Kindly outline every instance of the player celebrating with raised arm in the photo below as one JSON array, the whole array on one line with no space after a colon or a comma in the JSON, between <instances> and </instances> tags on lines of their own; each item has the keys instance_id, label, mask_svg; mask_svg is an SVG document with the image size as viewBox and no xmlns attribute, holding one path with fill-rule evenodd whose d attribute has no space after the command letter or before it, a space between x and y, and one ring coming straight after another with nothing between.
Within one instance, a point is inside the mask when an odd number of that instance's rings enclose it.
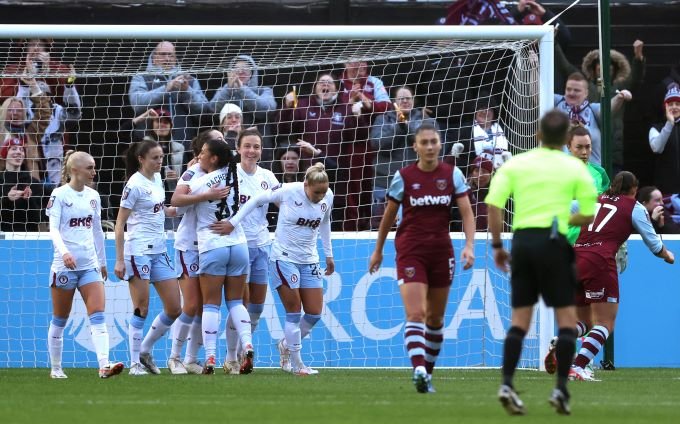
<instances>
[{"instance_id":1,"label":"player celebrating with raised arm","mask_svg":"<svg viewBox=\"0 0 680 424\"><path fill-rule=\"evenodd\" d=\"M115 274L119 279L128 281L131 298L134 310L128 326L131 361L130 375L139 376L148 374L144 368L153 374L160 374L159 368L155 365L151 352L154 345L172 325L181 312L180 293L175 273L167 253L164 223L166 216L176 216L176 208L164 206L165 192L160 174L163 158L163 151L159 143L153 140L145 140L130 146L127 154L126 175L128 179L122 195L115 228L116 254ZM142 341L142 335L149 305L149 283L153 283L165 309L156 316L149 331ZM127 224L127 240L124 239L124 229Z\"/></svg>"},{"instance_id":2,"label":"player celebrating with raised arm","mask_svg":"<svg viewBox=\"0 0 680 424\"><path fill-rule=\"evenodd\" d=\"M199 196L216 188L231 187L230 194L219 202L207 200L194 205L197 222L196 228L199 254L199 277L201 293L203 298L202 327L206 359L203 369L203 374L213 374L216 361L216 349L219 326L219 313L223 287L228 311L240 339L244 352L244 358L239 371L246 374L252 372L254 353L249 315L243 303L243 295L248 269L248 251L246 237L241 226L237 225L235 230L227 236L216 235L211 229L211 225L233 216L238 210L239 186L235 159L232 151L221 137L209 139L204 143L198 159L200 166L208 173L190 184L190 190L193 195Z\"/></svg>"},{"instance_id":3,"label":"player celebrating with raised arm","mask_svg":"<svg viewBox=\"0 0 680 424\"><path fill-rule=\"evenodd\" d=\"M124 368L123 362L109 363L109 337L104 316L105 294L103 281L107 276L106 259L104 245L104 235L101 224L101 203L99 194L86 185L92 182L96 174L94 160L88 153L69 151L64 158L62 173L62 185L54 190L47 206L47 214L49 218L50 235L54 246L54 256L51 268L51 278L50 282L53 311L53 317L48 330L48 343L51 365L50 378L68 378L62 369L63 333L71 309L76 287L80 292L89 315L91 337L99 365L99 378L106 378L119 374Z\"/></svg>"},{"instance_id":4,"label":"player celebrating with raised arm","mask_svg":"<svg viewBox=\"0 0 680 424\"><path fill-rule=\"evenodd\" d=\"M322 163L316 163L307 170L304 182L284 184L273 188L248 201L239 213L227 221L223 221L213 225L214 231L223 234L228 234L256 209L271 202L279 205L279 215L270 260L270 272L273 277L273 285L277 290L286 312L285 338L278 343L281 356L281 367L285 370L301 376L316 374L316 370L308 367L303 363L300 355L302 338L309 334L320 318L323 305L322 272L319 265L319 257L316 246L318 237L321 238L325 257L326 269L324 275L331 275L335 268L331 243L330 219L333 200L333 194L329 187L329 180ZM305 317L301 316L302 306L305 311Z\"/></svg>"},{"instance_id":5,"label":"player celebrating with raised arm","mask_svg":"<svg viewBox=\"0 0 680 424\"><path fill-rule=\"evenodd\" d=\"M587 328L591 328L569 372L569 380L594 380L584 370L585 366L596 356L613 330L620 300L616 259L616 253L621 245L626 241L633 231L637 231L651 252L670 264L674 264L674 255L663 244L661 239L655 232L645 207L635 200L639 182L633 173L623 171L616 175L609 189L599 199L596 209L594 221L590 225L582 227L581 232L574 246L579 284L576 293L576 304L581 317L592 317L592 322L586 322Z\"/></svg>"},{"instance_id":6,"label":"player celebrating with raised arm","mask_svg":"<svg viewBox=\"0 0 680 424\"><path fill-rule=\"evenodd\" d=\"M267 205L262 205L243 219L242 224L248 244L249 262L248 283L246 300L251 326L251 333L255 331L264 308L269 278L268 266L269 262L269 251L271 240L268 228L267 214L268 210ZM236 142L236 147L240 157L240 162L237 166L237 171L239 183L239 203L242 207L246 202L269 189L278 185L278 181L272 172L257 165L262 155L262 136L256 128L249 128L240 133ZM242 370L237 355L239 337L231 315L227 322L226 334L227 342L227 356L224 363L224 372L230 374L239 374Z\"/></svg>"},{"instance_id":7,"label":"player celebrating with raised arm","mask_svg":"<svg viewBox=\"0 0 680 424\"><path fill-rule=\"evenodd\" d=\"M198 364L197 357L198 351L203 344L202 331L202 298L198 277L199 263L198 244L196 232L196 216L194 208L190 206L203 201L215 201L226 197L230 191L228 187L221 188L216 187L199 195L190 194L190 184L207 173L196 162L184 172L179 180L171 201L172 205L178 208L178 215L182 213L182 218L175 234L175 268L182 296L182 313L179 317L174 327L173 342L170 356L168 360L168 368L172 374L201 374L203 367ZM215 130L209 130L199 133L192 141L193 157L198 158L204 143L212 138L224 141L220 132ZM184 361L179 360L182 348L187 339L188 343Z\"/></svg>"},{"instance_id":8,"label":"player celebrating with raised arm","mask_svg":"<svg viewBox=\"0 0 680 424\"><path fill-rule=\"evenodd\" d=\"M510 254L502 247L501 235L505 205L509 197L513 197L514 212L512 252L511 295L512 312L511 326L506 335L502 370L503 378L497 397L510 415L522 415L526 413L524 405L513 387L514 373L521 354L523 340L529 328L535 304L540 294L547 306L554 307L559 329L556 348L557 366L557 384L549 400L559 414L570 414L569 397L566 386L570 362L575 349L576 333L576 314L574 304L574 289L576 285L572 248L566 239L567 225L585 225L592 222L597 195L593 180L583 162L563 152L569 126L568 116L557 110L551 110L541 119L539 132L540 146L525 153L517 155L500 167L492 181L485 201L488 205L489 227L496 266L503 271L509 271ZM579 202L580 212L569 215L573 198Z\"/></svg>"},{"instance_id":9,"label":"player celebrating with raised arm","mask_svg":"<svg viewBox=\"0 0 680 424\"><path fill-rule=\"evenodd\" d=\"M375 249L370 259L369 272L376 272L382 263L385 239L395 220L399 207L403 206L403 219L398 228L395 241L398 282L406 313L404 340L413 369L413 381L418 392L423 393L432 392L432 373L443 342L443 320L454 271L455 259L449 232L450 211L454 198L461 213L466 241L461 257L464 262L464 270L474 266L474 249L475 220L468 197L469 188L462 173L458 168L439 161L441 142L437 129L429 123L425 123L416 130L413 147L419 158L417 162L396 172L387 191L388 202L379 229Z\"/></svg>"}]
</instances>

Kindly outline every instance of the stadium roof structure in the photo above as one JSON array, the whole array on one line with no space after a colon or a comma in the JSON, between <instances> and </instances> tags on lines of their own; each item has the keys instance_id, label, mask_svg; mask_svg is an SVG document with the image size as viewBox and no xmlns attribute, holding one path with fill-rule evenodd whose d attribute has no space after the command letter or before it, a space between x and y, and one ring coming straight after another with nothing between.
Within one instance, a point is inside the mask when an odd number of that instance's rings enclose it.
<instances>
[{"instance_id":1,"label":"stadium roof structure","mask_svg":"<svg viewBox=\"0 0 680 424\"><path fill-rule=\"evenodd\" d=\"M283 7L300 8L328 5L332 0L204 0L116 0L112 1L104 0L0 0L0 5L20 5L33 6L37 5L68 6L79 4L96 6L119 7L125 8L153 6L192 7L204 5L222 5L227 6L250 5L254 3L262 3L278 5ZM454 0L347 0L347 4L358 6L386 6L397 7L402 4L412 6L416 4L423 7L435 7L440 8L444 4L452 3ZM680 0L612 0L610 5L676 4L680 2ZM567 6L574 0L544 0L542 4L548 6ZM581 0L579 4L593 6L597 5L597 0ZM503 1L509 5L516 4L516 1Z\"/></svg>"}]
</instances>

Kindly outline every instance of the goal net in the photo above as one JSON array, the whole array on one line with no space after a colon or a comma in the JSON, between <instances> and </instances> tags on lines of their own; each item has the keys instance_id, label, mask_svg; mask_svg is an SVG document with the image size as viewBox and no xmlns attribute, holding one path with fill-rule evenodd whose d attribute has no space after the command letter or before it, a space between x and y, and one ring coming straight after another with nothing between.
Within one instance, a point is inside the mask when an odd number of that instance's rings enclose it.
<instances>
[{"instance_id":1,"label":"goal net","mask_svg":"<svg viewBox=\"0 0 680 424\"><path fill-rule=\"evenodd\" d=\"M472 184L478 226L475 268L464 272L458 263L445 319L445 339L438 367L500 367L503 341L510 317L508 277L496 270L486 244L483 169L498 166L511 155L534 147L538 115L552 104L552 35L549 27L243 27L28 26L6 24L0 31L2 214L0 246L0 367L46 367L49 362L46 339L52 311L49 280L52 251L44 210L52 189L58 184L64 152L70 148L89 152L97 162L96 189L101 193L110 274L106 286L106 318L111 339L112 359L128 362L127 327L132 310L127 284L112 275L115 250L112 231L124 183L124 154L131 143L148 136L159 140L165 151L163 174L169 199L190 155L190 141L198 132L215 127L230 141L239 128L257 127L263 135L262 166L272 170L280 181L295 181L310 163L324 161L331 174L336 200L332 221L336 273L324 280L324 311L320 322L303 344L303 360L313 367L409 367L403 343L404 313L397 286L392 233L388 240L382 270L371 276L367 270L390 174L414 159L411 146L415 129L424 121L436 123L442 139L442 160L457 164ZM96 366L84 304L78 293L64 335L64 366ZM285 314L276 294L269 288L266 308L254 337L258 367L279 365L275 342L282 337ZM542 309L528 335L520 366L537 369L553 330L551 317ZM453 210L450 230L457 256L464 245L459 216ZM163 365L170 350L169 337L156 344L154 356ZM149 317L161 311L161 303L152 289ZM169 254L173 258L172 231L178 223L168 218ZM505 220L509 226L513 213L508 209ZM222 306L222 329L227 310ZM226 346L222 335L219 352Z\"/></svg>"}]
</instances>

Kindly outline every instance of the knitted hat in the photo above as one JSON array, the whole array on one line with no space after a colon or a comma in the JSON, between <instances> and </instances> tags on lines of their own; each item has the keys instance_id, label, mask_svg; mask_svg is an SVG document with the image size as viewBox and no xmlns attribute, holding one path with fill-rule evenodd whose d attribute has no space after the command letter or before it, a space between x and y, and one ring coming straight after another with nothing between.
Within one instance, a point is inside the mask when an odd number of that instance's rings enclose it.
<instances>
[{"instance_id":1,"label":"knitted hat","mask_svg":"<svg viewBox=\"0 0 680 424\"><path fill-rule=\"evenodd\" d=\"M9 152L10 147L15 146L19 146L23 147L24 146L24 142L22 138L16 137L10 137L3 142L1 147L0 150L0 155L2 159L6 159Z\"/></svg>"},{"instance_id":2,"label":"knitted hat","mask_svg":"<svg viewBox=\"0 0 680 424\"><path fill-rule=\"evenodd\" d=\"M677 86L672 86L667 92L664 98L664 104L666 104L672 101L676 102L680 102L680 88L679 90Z\"/></svg>"},{"instance_id":3,"label":"knitted hat","mask_svg":"<svg viewBox=\"0 0 680 424\"><path fill-rule=\"evenodd\" d=\"M237 113L242 116L242 111L240 107L234 104L230 103L226 103L220 111L219 122L221 125L227 115L231 113Z\"/></svg>"}]
</instances>

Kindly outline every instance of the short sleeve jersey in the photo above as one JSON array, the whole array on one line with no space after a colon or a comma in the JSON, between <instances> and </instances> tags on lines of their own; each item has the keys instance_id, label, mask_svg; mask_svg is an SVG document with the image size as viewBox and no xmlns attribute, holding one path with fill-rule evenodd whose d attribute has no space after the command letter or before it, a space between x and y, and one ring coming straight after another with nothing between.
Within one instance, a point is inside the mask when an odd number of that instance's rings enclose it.
<instances>
[{"instance_id":1,"label":"short sleeve jersey","mask_svg":"<svg viewBox=\"0 0 680 424\"><path fill-rule=\"evenodd\" d=\"M601 195L597 204L594 221L590 225L581 227L581 232L574 246L576 252L589 252L597 254L606 259L614 259L619 248L629 237L635 229L640 233L643 239L652 252L657 253L662 249L662 241L654 232L646 210L634 199L625 196L609 195Z\"/></svg>"},{"instance_id":2,"label":"short sleeve jersey","mask_svg":"<svg viewBox=\"0 0 680 424\"><path fill-rule=\"evenodd\" d=\"M333 203L333 193L329 188L323 199L318 203L311 203L304 191L304 182L295 182L276 187L271 191L270 201L279 204L279 212L274 241L272 245L271 259L288 261L303 264L319 263L319 257L317 249L317 239L322 221L329 222Z\"/></svg>"},{"instance_id":3,"label":"short sleeve jersey","mask_svg":"<svg viewBox=\"0 0 680 424\"><path fill-rule=\"evenodd\" d=\"M237 168L238 172L239 188L239 202L242 207L248 200L278 185L278 181L272 172L258 166L253 174L249 174L243 170L240 163ZM242 224L248 243L249 247L260 247L268 245L272 242L269 234L267 217L268 205L263 205L243 219Z\"/></svg>"},{"instance_id":4,"label":"short sleeve jersey","mask_svg":"<svg viewBox=\"0 0 680 424\"><path fill-rule=\"evenodd\" d=\"M398 250L412 248L436 250L443 247L450 248L449 225L452 201L459 197L467 196L469 188L462 173L458 168L445 163L440 163L435 170L428 172L419 169L416 163L403 168L395 173L387 193L388 198L401 204L403 208L403 218L397 230L395 245Z\"/></svg>"},{"instance_id":5,"label":"short sleeve jersey","mask_svg":"<svg viewBox=\"0 0 680 424\"><path fill-rule=\"evenodd\" d=\"M196 232L196 227L197 219L195 209L193 205L189 207L178 208L183 214L179 225L175 234L175 240L174 245L175 249L182 251L194 250L198 250L198 244ZM177 186L185 185L190 187L191 182L196 180L206 174L201 168L199 164L194 164L184 172L178 181Z\"/></svg>"},{"instance_id":6,"label":"short sleeve jersey","mask_svg":"<svg viewBox=\"0 0 680 424\"><path fill-rule=\"evenodd\" d=\"M62 185L54 190L48 203L46 212L51 222L57 219L59 231L65 246L76 262L77 270L85 270L99 267L100 260L97 256L93 231L95 225L101 225L101 203L99 193L87 186L80 192L74 190L68 185ZM68 270L63 263L63 259L55 247L53 260L51 268L53 272L64 271Z\"/></svg>"},{"instance_id":7,"label":"short sleeve jersey","mask_svg":"<svg viewBox=\"0 0 680 424\"><path fill-rule=\"evenodd\" d=\"M219 200L202 202L194 205L197 220L196 229L199 253L206 252L221 247L233 246L239 244L246 243L245 235L241 225L236 225L234 230L228 235L222 235L216 234L210 229L210 225L218 221L225 220L229 218L234 212L235 198L234 200L235 191L233 187L236 177L227 167L209 173L191 182L190 188L193 194L200 194L205 192L214 187L220 187L231 186L232 188L229 194L225 200Z\"/></svg>"},{"instance_id":8,"label":"short sleeve jersey","mask_svg":"<svg viewBox=\"0 0 680 424\"><path fill-rule=\"evenodd\" d=\"M159 173L154 174L154 179L150 180L138 172L131 176L123 190L120 206L132 211L127 222L127 237L124 248L125 256L164 253L167 249L164 227L165 217L164 205L165 197L165 190Z\"/></svg>"}]
</instances>

